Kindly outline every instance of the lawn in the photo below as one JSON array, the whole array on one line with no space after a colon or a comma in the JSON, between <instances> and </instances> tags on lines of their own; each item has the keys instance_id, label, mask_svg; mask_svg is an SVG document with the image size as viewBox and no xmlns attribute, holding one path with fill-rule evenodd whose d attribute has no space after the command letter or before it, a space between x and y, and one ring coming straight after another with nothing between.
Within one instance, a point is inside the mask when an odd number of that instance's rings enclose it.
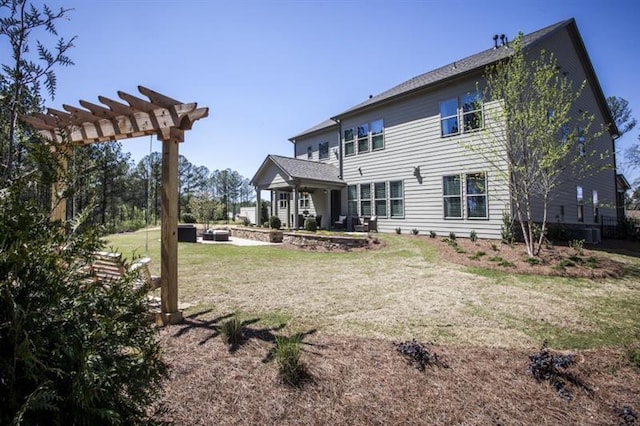
<instances>
[{"instance_id":1,"label":"lawn","mask_svg":"<svg viewBox=\"0 0 640 426\"><path fill-rule=\"evenodd\" d=\"M636 424L640 405L640 308L639 260L637 251L606 255L624 263L628 274L618 279L600 279L549 277L516 274L454 264L427 238L380 234L383 247L377 250L327 253L301 251L279 246L248 247L179 243L179 301L187 305L184 324L162 328L159 336L172 371L159 404L168 409L157 417L178 424L538 424ZM275 362L270 359L276 337L296 334L302 338L303 356L310 380L301 388L289 388L279 382ZM576 365L562 375L572 399L562 399L550 384L536 382L527 371L530 355L539 351L544 341L557 354L575 354ZM108 236L109 246L127 255L149 255L159 273L159 230ZM408 363L395 349L393 343L412 339L423 342L449 366L430 366L423 372ZM243 320L244 341L236 351L229 351L220 335L223 323L234 314Z\"/></svg>"}]
</instances>

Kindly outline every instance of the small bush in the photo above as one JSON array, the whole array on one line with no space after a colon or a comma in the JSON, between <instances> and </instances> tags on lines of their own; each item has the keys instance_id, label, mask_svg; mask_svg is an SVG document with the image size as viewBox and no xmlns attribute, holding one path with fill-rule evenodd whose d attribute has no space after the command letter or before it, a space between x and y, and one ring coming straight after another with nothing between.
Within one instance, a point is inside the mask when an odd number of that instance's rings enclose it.
<instances>
[{"instance_id":1,"label":"small bush","mask_svg":"<svg viewBox=\"0 0 640 426\"><path fill-rule=\"evenodd\" d=\"M575 250L577 256L581 256L585 253L583 252L585 240L581 239L579 240L573 240L569 241L569 246Z\"/></svg>"},{"instance_id":2,"label":"small bush","mask_svg":"<svg viewBox=\"0 0 640 426\"><path fill-rule=\"evenodd\" d=\"M562 271L566 270L567 267L575 267L576 265L572 260L568 259L563 259L557 264L555 268Z\"/></svg>"},{"instance_id":3,"label":"small bush","mask_svg":"<svg viewBox=\"0 0 640 426\"><path fill-rule=\"evenodd\" d=\"M599 263L599 259L596 257L592 256L588 258L587 258L585 262L585 264L589 267L593 269L599 268L600 267Z\"/></svg>"},{"instance_id":4,"label":"small bush","mask_svg":"<svg viewBox=\"0 0 640 426\"><path fill-rule=\"evenodd\" d=\"M553 225L548 225L546 232L546 238L550 241L554 242L563 241L567 241L569 238L569 236L565 226L558 224Z\"/></svg>"},{"instance_id":5,"label":"small bush","mask_svg":"<svg viewBox=\"0 0 640 426\"><path fill-rule=\"evenodd\" d=\"M490 257L488 260L495 262L499 265L497 266L510 267L516 267L514 266L516 265L511 262L506 260L499 256L493 256L495 257Z\"/></svg>"},{"instance_id":6,"label":"small bush","mask_svg":"<svg viewBox=\"0 0 640 426\"><path fill-rule=\"evenodd\" d=\"M533 266L541 264L541 260L537 258L531 257L530 257L526 259L526 262Z\"/></svg>"},{"instance_id":7,"label":"small bush","mask_svg":"<svg viewBox=\"0 0 640 426\"><path fill-rule=\"evenodd\" d=\"M413 235L417 235L419 234L419 230L417 228L413 228L411 231Z\"/></svg>"},{"instance_id":8,"label":"small bush","mask_svg":"<svg viewBox=\"0 0 640 426\"><path fill-rule=\"evenodd\" d=\"M309 217L305 219L304 226L305 230L311 232L316 232L318 228L317 222L315 218L311 217Z\"/></svg>"},{"instance_id":9,"label":"small bush","mask_svg":"<svg viewBox=\"0 0 640 426\"><path fill-rule=\"evenodd\" d=\"M454 232L450 232L448 238L451 240L455 241L456 239L456 234Z\"/></svg>"},{"instance_id":10,"label":"small bush","mask_svg":"<svg viewBox=\"0 0 640 426\"><path fill-rule=\"evenodd\" d=\"M477 232L475 230L471 230L473 231L470 231L470 240L475 243L476 242L478 238L477 236Z\"/></svg>"},{"instance_id":11,"label":"small bush","mask_svg":"<svg viewBox=\"0 0 640 426\"><path fill-rule=\"evenodd\" d=\"M301 351L301 341L300 336L296 335L291 337L280 336L276 336L275 358L278 365L278 374L281 381L288 386L298 387L309 377L305 365L300 361Z\"/></svg>"},{"instance_id":12,"label":"small bush","mask_svg":"<svg viewBox=\"0 0 640 426\"><path fill-rule=\"evenodd\" d=\"M474 260L479 260L481 257L486 255L487 254L483 251L478 251L473 255L469 257L469 259Z\"/></svg>"},{"instance_id":13,"label":"small bush","mask_svg":"<svg viewBox=\"0 0 640 426\"><path fill-rule=\"evenodd\" d=\"M515 239L515 235L513 229L513 223L509 214L505 212L502 217L501 232L501 238L503 243L510 245L514 243Z\"/></svg>"},{"instance_id":14,"label":"small bush","mask_svg":"<svg viewBox=\"0 0 640 426\"><path fill-rule=\"evenodd\" d=\"M227 345L230 350L234 350L241 343L243 335L243 327L242 322L238 316L234 315L233 317L225 321L221 325L220 330L223 340Z\"/></svg>"},{"instance_id":15,"label":"small bush","mask_svg":"<svg viewBox=\"0 0 640 426\"><path fill-rule=\"evenodd\" d=\"M492 251L499 251L499 249L495 243L490 243L490 247Z\"/></svg>"},{"instance_id":16,"label":"small bush","mask_svg":"<svg viewBox=\"0 0 640 426\"><path fill-rule=\"evenodd\" d=\"M275 216L271 216L269 220L269 226L273 229L280 229L281 225L281 221L279 217L274 215Z\"/></svg>"},{"instance_id":17,"label":"small bush","mask_svg":"<svg viewBox=\"0 0 640 426\"><path fill-rule=\"evenodd\" d=\"M430 231L429 233L429 237L432 238L436 238L437 236L436 232L434 231Z\"/></svg>"},{"instance_id":18,"label":"small bush","mask_svg":"<svg viewBox=\"0 0 640 426\"><path fill-rule=\"evenodd\" d=\"M410 364L415 365L419 370L424 371L427 366L434 365L439 366L444 368L448 368L448 364L440 359L435 351L431 351L424 345L414 340L398 343L394 342L393 344L398 352L400 352Z\"/></svg>"},{"instance_id":19,"label":"small bush","mask_svg":"<svg viewBox=\"0 0 640 426\"><path fill-rule=\"evenodd\" d=\"M262 226L265 228L269 228L270 227L270 223L269 221L265 221Z\"/></svg>"},{"instance_id":20,"label":"small bush","mask_svg":"<svg viewBox=\"0 0 640 426\"><path fill-rule=\"evenodd\" d=\"M400 232L402 232L400 227L399 227L395 228L396 235L397 233L398 235L402 233Z\"/></svg>"},{"instance_id":21,"label":"small bush","mask_svg":"<svg viewBox=\"0 0 640 426\"><path fill-rule=\"evenodd\" d=\"M197 221L196 217L193 214L189 213L184 213L182 217L182 221L185 223L196 223Z\"/></svg>"},{"instance_id":22,"label":"small bush","mask_svg":"<svg viewBox=\"0 0 640 426\"><path fill-rule=\"evenodd\" d=\"M565 387L565 382L562 378L566 375L560 371L565 370L574 365L575 363L572 355L553 355L544 344L540 351L529 356L530 363L527 371L539 382L547 381L551 384L561 397L568 400L572 400L572 395Z\"/></svg>"},{"instance_id":23,"label":"small bush","mask_svg":"<svg viewBox=\"0 0 640 426\"><path fill-rule=\"evenodd\" d=\"M637 345L627 348L627 356L631 365L637 369L640 370L640 344L637 344Z\"/></svg>"},{"instance_id":24,"label":"small bush","mask_svg":"<svg viewBox=\"0 0 640 426\"><path fill-rule=\"evenodd\" d=\"M247 217L242 217L242 219L243 225L247 226L251 225L251 222L249 218Z\"/></svg>"}]
</instances>

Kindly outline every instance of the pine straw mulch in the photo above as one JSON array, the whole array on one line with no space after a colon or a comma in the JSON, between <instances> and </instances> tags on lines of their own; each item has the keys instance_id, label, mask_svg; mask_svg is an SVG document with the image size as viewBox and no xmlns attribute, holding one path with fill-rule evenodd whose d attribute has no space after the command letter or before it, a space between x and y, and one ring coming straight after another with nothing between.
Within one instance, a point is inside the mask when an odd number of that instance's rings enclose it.
<instances>
[{"instance_id":1,"label":"pine straw mulch","mask_svg":"<svg viewBox=\"0 0 640 426\"><path fill-rule=\"evenodd\" d=\"M217 320L206 321L190 318L183 324L164 328L160 334L171 373L159 402L167 407L168 412L158 418L178 425L247 424L309 425L322 424L366 425L373 424L417 424L440 425L463 424L486 425L554 425L565 424L598 425L635 424L622 422L621 410L637 415L640 408L640 372L630 365L622 349L604 349L581 351L576 356L578 363L569 370L581 385L568 384L567 388L573 395L573 400L562 399L549 384L536 382L527 371L530 356L539 348L529 350L479 347L429 346L449 367L429 366L423 372L408 363L396 350L390 341L355 338L337 338L308 333L303 340L303 362L307 365L311 380L299 388L290 388L278 381L276 361L267 361L274 338L273 330L245 328L246 339L236 352L230 353L213 325Z\"/></svg>"},{"instance_id":2,"label":"pine straw mulch","mask_svg":"<svg viewBox=\"0 0 640 426\"><path fill-rule=\"evenodd\" d=\"M543 248L537 257L539 264L531 264L523 243L515 243L511 245L503 244L498 240L478 240L474 242L467 238L457 238L455 241L462 250L457 250L448 243L446 239L441 237L431 238L423 236L417 236L413 238L423 238L438 249L442 258L455 263L467 266L491 269L511 273L570 277L583 278L605 278L610 277L617 278L624 275L624 265L606 256L597 250L583 249L581 254L577 253L575 249L564 245L551 245Z\"/></svg>"}]
</instances>

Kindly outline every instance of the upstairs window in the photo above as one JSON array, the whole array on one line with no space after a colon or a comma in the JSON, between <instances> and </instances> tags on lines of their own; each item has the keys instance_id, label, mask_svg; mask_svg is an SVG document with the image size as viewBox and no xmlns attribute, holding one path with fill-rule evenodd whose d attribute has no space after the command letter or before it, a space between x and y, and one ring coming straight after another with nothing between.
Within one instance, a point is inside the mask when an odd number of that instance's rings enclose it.
<instances>
[{"instance_id":1,"label":"upstairs window","mask_svg":"<svg viewBox=\"0 0 640 426\"><path fill-rule=\"evenodd\" d=\"M329 156L329 142L324 142L319 144L319 158L320 160L327 159Z\"/></svg>"},{"instance_id":2,"label":"upstairs window","mask_svg":"<svg viewBox=\"0 0 640 426\"><path fill-rule=\"evenodd\" d=\"M579 222L583 222L584 220L583 190L582 186L576 186L576 190L577 208L577 219Z\"/></svg>"},{"instance_id":3,"label":"upstairs window","mask_svg":"<svg viewBox=\"0 0 640 426\"><path fill-rule=\"evenodd\" d=\"M366 122L365 124L359 125L357 128L358 152L358 153L369 152L369 126Z\"/></svg>"},{"instance_id":4,"label":"upstairs window","mask_svg":"<svg viewBox=\"0 0 640 426\"><path fill-rule=\"evenodd\" d=\"M480 94L474 93L472 94L468 94L462 97L462 113L464 129L464 132L476 130L482 127L483 119L482 104Z\"/></svg>"},{"instance_id":5,"label":"upstairs window","mask_svg":"<svg viewBox=\"0 0 640 426\"><path fill-rule=\"evenodd\" d=\"M371 127L372 149L374 151L379 150L384 148L384 127L383 120L378 120L371 123Z\"/></svg>"},{"instance_id":6,"label":"upstairs window","mask_svg":"<svg viewBox=\"0 0 640 426\"><path fill-rule=\"evenodd\" d=\"M354 155L355 153L354 130L355 129L350 128L349 129L345 129L343 133L344 141L344 155L347 156Z\"/></svg>"},{"instance_id":7,"label":"upstairs window","mask_svg":"<svg viewBox=\"0 0 640 426\"><path fill-rule=\"evenodd\" d=\"M459 133L458 118L458 103L457 98L454 98L440 103L441 129L441 136L447 136L457 134Z\"/></svg>"},{"instance_id":8,"label":"upstairs window","mask_svg":"<svg viewBox=\"0 0 640 426\"><path fill-rule=\"evenodd\" d=\"M312 159L313 153L313 148L310 146L308 146L307 149L307 159L310 160Z\"/></svg>"},{"instance_id":9,"label":"upstairs window","mask_svg":"<svg viewBox=\"0 0 640 426\"><path fill-rule=\"evenodd\" d=\"M599 219L599 203L598 194L597 190L593 190L592 193L593 216L593 219L594 223L598 223Z\"/></svg>"},{"instance_id":10,"label":"upstairs window","mask_svg":"<svg viewBox=\"0 0 640 426\"><path fill-rule=\"evenodd\" d=\"M458 98L454 98L446 100L440 103L441 136L448 136L460 134L462 132L470 132L482 128L484 123L483 116L483 106L481 98L478 93L470 93ZM460 126L460 121L462 121L462 129Z\"/></svg>"},{"instance_id":11,"label":"upstairs window","mask_svg":"<svg viewBox=\"0 0 640 426\"><path fill-rule=\"evenodd\" d=\"M443 176L443 195L444 217L447 218L455 218L457 219L462 218L462 194L461 179L460 175Z\"/></svg>"}]
</instances>

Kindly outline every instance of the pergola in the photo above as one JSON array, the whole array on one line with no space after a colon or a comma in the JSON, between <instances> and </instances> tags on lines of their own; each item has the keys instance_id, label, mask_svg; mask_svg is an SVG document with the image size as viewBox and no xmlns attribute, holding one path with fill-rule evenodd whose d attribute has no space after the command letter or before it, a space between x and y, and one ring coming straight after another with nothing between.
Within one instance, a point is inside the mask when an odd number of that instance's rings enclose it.
<instances>
[{"instance_id":1,"label":"pergola","mask_svg":"<svg viewBox=\"0 0 640 426\"><path fill-rule=\"evenodd\" d=\"M183 103L139 85L138 89L148 100L118 91L118 97L126 102L125 104L99 95L100 106L80 99L80 104L84 109L63 104L64 112L49 108L46 114L40 113L21 117L24 122L31 125L44 137L51 141L53 149L60 151L70 151L73 146L132 138L148 135L156 135L162 142L161 242L161 311L156 316L156 323L163 325L182 321L182 312L178 310L177 235L178 213L178 173L179 143L184 141L184 132L192 128L193 122L208 116L208 107L198 108L197 103ZM66 202L60 202L58 188L54 188L52 219L66 220Z\"/></svg>"}]
</instances>

